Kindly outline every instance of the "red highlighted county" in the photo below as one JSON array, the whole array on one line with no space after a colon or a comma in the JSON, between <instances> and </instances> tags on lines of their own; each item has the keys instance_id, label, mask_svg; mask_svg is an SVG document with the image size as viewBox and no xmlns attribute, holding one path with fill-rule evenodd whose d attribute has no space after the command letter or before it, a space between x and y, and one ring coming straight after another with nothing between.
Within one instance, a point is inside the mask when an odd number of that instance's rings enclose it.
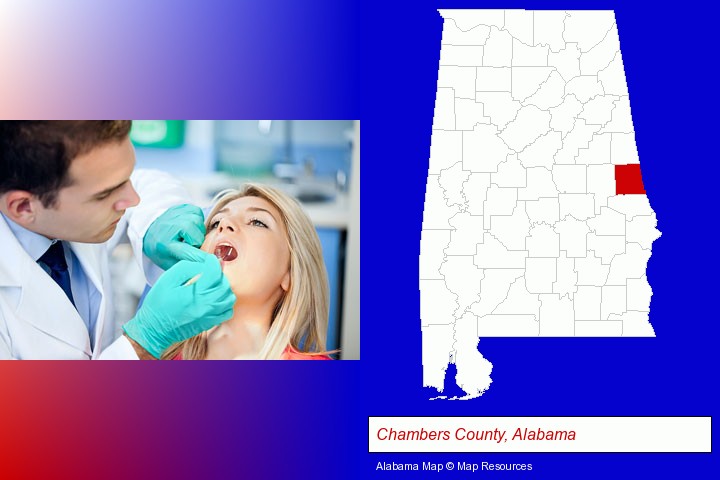
<instances>
[{"instance_id":1,"label":"red highlighted county","mask_svg":"<svg viewBox=\"0 0 720 480\"><path fill-rule=\"evenodd\" d=\"M631 164L627 165L616 165L615 168L616 195L631 194L645 194L640 168L640 164Z\"/></svg>"}]
</instances>

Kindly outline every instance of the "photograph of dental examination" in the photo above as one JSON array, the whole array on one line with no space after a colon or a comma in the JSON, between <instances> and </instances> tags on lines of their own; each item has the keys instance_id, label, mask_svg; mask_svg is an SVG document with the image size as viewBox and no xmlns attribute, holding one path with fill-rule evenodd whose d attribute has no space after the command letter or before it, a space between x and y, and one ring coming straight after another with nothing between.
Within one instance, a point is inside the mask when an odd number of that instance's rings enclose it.
<instances>
[{"instance_id":1,"label":"photograph of dental examination","mask_svg":"<svg viewBox=\"0 0 720 480\"><path fill-rule=\"evenodd\" d=\"M109 121L0 121L0 359L89 360L346 360L359 359L360 331L359 269L360 121L332 120L173 120Z\"/></svg>"}]
</instances>

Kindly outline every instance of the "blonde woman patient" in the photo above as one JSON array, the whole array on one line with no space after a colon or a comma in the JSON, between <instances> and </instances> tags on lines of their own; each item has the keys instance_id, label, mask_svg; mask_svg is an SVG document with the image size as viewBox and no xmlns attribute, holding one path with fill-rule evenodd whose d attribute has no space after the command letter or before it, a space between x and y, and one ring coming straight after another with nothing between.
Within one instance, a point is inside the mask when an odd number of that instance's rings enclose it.
<instances>
[{"instance_id":1,"label":"blonde woman patient","mask_svg":"<svg viewBox=\"0 0 720 480\"><path fill-rule=\"evenodd\" d=\"M275 188L257 184L247 184L240 190L222 192L206 219L207 234L201 249L217 255L233 292L237 296L232 318L210 330L171 347L163 354L162 359L290 359L329 360L325 347L328 313L328 281L319 240L313 224L298 202Z\"/></svg>"}]
</instances>

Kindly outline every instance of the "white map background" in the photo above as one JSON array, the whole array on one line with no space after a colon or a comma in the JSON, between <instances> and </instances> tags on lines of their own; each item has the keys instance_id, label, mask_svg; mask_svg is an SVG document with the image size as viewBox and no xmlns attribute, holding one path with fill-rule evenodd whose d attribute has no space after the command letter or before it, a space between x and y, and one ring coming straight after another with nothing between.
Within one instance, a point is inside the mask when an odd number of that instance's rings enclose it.
<instances>
[{"instance_id":1,"label":"white map background","mask_svg":"<svg viewBox=\"0 0 720 480\"><path fill-rule=\"evenodd\" d=\"M661 236L646 194L616 195L615 166L639 163L616 21L611 11L441 10L444 25L421 242L420 281L424 386L434 387L442 394L446 370L451 363L457 367L456 382L470 400L483 394L491 384L492 365L478 350L478 338L495 336L655 336L648 319L652 292L645 273L653 241Z\"/></svg>"}]
</instances>

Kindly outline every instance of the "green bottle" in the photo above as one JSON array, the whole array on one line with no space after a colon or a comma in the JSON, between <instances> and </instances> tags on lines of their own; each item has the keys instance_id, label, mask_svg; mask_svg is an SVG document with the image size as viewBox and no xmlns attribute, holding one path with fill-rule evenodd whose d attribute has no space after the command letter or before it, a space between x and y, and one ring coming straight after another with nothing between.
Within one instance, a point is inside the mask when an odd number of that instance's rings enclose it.
<instances>
[{"instance_id":1,"label":"green bottle","mask_svg":"<svg viewBox=\"0 0 720 480\"><path fill-rule=\"evenodd\" d=\"M185 132L185 120L134 120L130 134L131 140L136 146L166 148L176 148L183 145Z\"/></svg>"}]
</instances>

